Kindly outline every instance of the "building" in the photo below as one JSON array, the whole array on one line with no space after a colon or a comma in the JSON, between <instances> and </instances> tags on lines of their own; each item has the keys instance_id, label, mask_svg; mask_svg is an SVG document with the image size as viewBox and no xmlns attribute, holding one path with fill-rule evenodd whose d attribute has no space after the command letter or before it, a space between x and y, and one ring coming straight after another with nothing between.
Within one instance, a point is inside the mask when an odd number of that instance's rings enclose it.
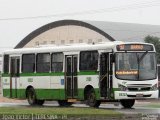
<instances>
[{"instance_id":1,"label":"building","mask_svg":"<svg viewBox=\"0 0 160 120\"><path fill-rule=\"evenodd\" d=\"M141 24L121 23L115 22L95 21L88 21L68 20L59 20L61 21L56 21L45 25L39 28L32 32L28 35L15 46L15 48L30 47L35 47L41 45L45 45L49 44L54 45L58 45L77 44L82 43L95 44L100 42L115 41L132 41L143 42L144 38L148 35L152 35L155 36L160 37L160 26L156 25L145 25ZM0 68L1 70L1 66L0 64Z\"/></svg>"},{"instance_id":2,"label":"building","mask_svg":"<svg viewBox=\"0 0 160 120\"><path fill-rule=\"evenodd\" d=\"M82 43L95 44L99 42L110 41L115 41L115 39L113 38L108 34L102 30L92 25L85 22L73 20L64 20L60 21L57 21L43 26L36 30L31 33L20 42L15 48L28 47L34 47L40 45L44 45L48 44L59 45L73 44Z\"/></svg>"},{"instance_id":3,"label":"building","mask_svg":"<svg viewBox=\"0 0 160 120\"><path fill-rule=\"evenodd\" d=\"M19 42L15 48L28 47L33 47L41 45L48 45L46 44L58 45L77 44L82 43L95 44L99 42L116 41L114 40L121 41L132 41L143 42L144 37L148 36L146 35L151 35L155 36L160 37L160 26L150 25L135 24L123 23L108 22L98 21L88 21L68 20L60 20L62 21L58 21L47 24L43 26L32 32L21 41Z\"/></svg>"},{"instance_id":4,"label":"building","mask_svg":"<svg viewBox=\"0 0 160 120\"><path fill-rule=\"evenodd\" d=\"M59 20L61 21L56 21L45 25L39 28L32 32L28 35L15 46L15 48L30 47L35 47L41 45L45 45L49 44L54 45L58 45L77 44L82 43L95 44L100 42L115 41L132 41L143 42L144 37L148 36L146 35L151 35L155 36L160 37L160 26L156 25L147 25L139 24L121 23L115 22L95 21L88 21L68 20ZM1 69L1 64L0 67Z\"/></svg>"}]
</instances>

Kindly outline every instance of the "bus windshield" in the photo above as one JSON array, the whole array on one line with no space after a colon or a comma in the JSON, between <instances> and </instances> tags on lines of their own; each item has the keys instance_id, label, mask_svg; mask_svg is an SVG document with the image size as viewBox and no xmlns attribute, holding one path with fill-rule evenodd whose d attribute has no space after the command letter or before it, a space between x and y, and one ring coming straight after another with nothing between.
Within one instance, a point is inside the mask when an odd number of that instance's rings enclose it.
<instances>
[{"instance_id":1,"label":"bus windshield","mask_svg":"<svg viewBox=\"0 0 160 120\"><path fill-rule=\"evenodd\" d=\"M115 74L118 79L129 80L148 80L155 79L156 77L157 72L156 71L156 60L155 53L141 52L132 52L128 53L124 52L126 53L116 53L116 61L115 59L116 67Z\"/></svg>"}]
</instances>

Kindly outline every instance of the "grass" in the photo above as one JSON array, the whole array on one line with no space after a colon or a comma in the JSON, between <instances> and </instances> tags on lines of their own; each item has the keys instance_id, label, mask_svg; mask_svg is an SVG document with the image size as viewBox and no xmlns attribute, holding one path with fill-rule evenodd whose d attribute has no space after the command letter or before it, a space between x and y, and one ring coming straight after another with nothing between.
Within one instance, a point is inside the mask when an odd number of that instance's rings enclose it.
<instances>
[{"instance_id":1,"label":"grass","mask_svg":"<svg viewBox=\"0 0 160 120\"><path fill-rule=\"evenodd\" d=\"M151 103L148 105L144 107L156 108L160 108L160 103Z\"/></svg>"},{"instance_id":2,"label":"grass","mask_svg":"<svg viewBox=\"0 0 160 120\"><path fill-rule=\"evenodd\" d=\"M63 115L76 115L74 116L79 115L77 116L82 115L100 115L109 116L113 116L117 117L122 115L121 113L111 110L103 109L87 108L78 108L70 107L66 108L56 107L0 107L0 114L52 114L56 115L54 114Z\"/></svg>"},{"instance_id":3,"label":"grass","mask_svg":"<svg viewBox=\"0 0 160 120\"><path fill-rule=\"evenodd\" d=\"M140 105L144 107L155 108L160 108L160 100L154 100L156 101L152 100L154 101L150 101L146 104L142 104Z\"/></svg>"}]
</instances>

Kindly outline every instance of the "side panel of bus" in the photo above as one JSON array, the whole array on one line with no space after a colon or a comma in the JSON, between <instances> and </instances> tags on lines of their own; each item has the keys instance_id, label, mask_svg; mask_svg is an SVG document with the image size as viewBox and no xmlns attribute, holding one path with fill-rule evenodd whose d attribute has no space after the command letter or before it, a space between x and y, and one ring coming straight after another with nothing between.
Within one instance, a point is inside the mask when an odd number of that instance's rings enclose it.
<instances>
[{"instance_id":1,"label":"side panel of bus","mask_svg":"<svg viewBox=\"0 0 160 120\"><path fill-rule=\"evenodd\" d=\"M36 93L36 95L37 99L52 100L63 100L67 99L74 98L81 100L84 100L85 92L85 88L88 87L92 87L94 90L96 95L96 99L99 101L100 97L105 97L109 98L111 90L108 89L112 87L111 81L109 84L110 75L109 72L109 53L105 53L103 54L105 59L102 60L102 57L100 60L101 55L96 51L83 51L78 54L64 55L63 62L63 71L59 72L52 72L54 71L47 72L43 72L39 73L35 72L29 73L24 73L22 69L23 65L23 56L18 58L16 57L14 58L10 57L10 65L11 77L3 77L4 86L3 88L4 94L2 94L6 97L17 98L26 98L26 91L28 87L33 87ZM100 68L102 68L101 63L104 60L104 64L107 64L105 68L102 69L105 69L105 73L101 73L104 71ZM101 82L101 78L106 75L107 75L103 80L103 82ZM36 69L37 63L35 63L35 71ZM89 58L91 62L87 63ZM51 57L53 53L50 53ZM51 64L52 67L52 61L50 64ZM6 85L9 84L9 86ZM104 86L101 85L103 84Z\"/></svg>"}]
</instances>

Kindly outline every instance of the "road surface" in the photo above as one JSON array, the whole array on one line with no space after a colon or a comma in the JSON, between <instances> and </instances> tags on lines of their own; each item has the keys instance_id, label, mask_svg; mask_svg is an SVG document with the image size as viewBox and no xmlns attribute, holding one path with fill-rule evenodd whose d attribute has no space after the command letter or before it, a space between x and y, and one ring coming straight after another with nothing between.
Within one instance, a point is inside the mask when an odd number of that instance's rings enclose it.
<instances>
[{"instance_id":1,"label":"road surface","mask_svg":"<svg viewBox=\"0 0 160 120\"><path fill-rule=\"evenodd\" d=\"M114 104L101 104L99 108L100 109L114 110L121 113L126 114L139 114L137 113L144 114L160 114L160 108L148 107L146 106L151 103L147 102L143 102L141 103L136 103L132 109L124 109L121 105L117 106L114 106ZM27 107L30 105L26 102L18 103L8 103L2 102L1 104L0 102L0 107ZM57 102L45 102L44 107L56 107L58 106ZM74 104L71 106L78 107L89 107L87 106L84 104L77 103L79 104Z\"/></svg>"}]
</instances>

